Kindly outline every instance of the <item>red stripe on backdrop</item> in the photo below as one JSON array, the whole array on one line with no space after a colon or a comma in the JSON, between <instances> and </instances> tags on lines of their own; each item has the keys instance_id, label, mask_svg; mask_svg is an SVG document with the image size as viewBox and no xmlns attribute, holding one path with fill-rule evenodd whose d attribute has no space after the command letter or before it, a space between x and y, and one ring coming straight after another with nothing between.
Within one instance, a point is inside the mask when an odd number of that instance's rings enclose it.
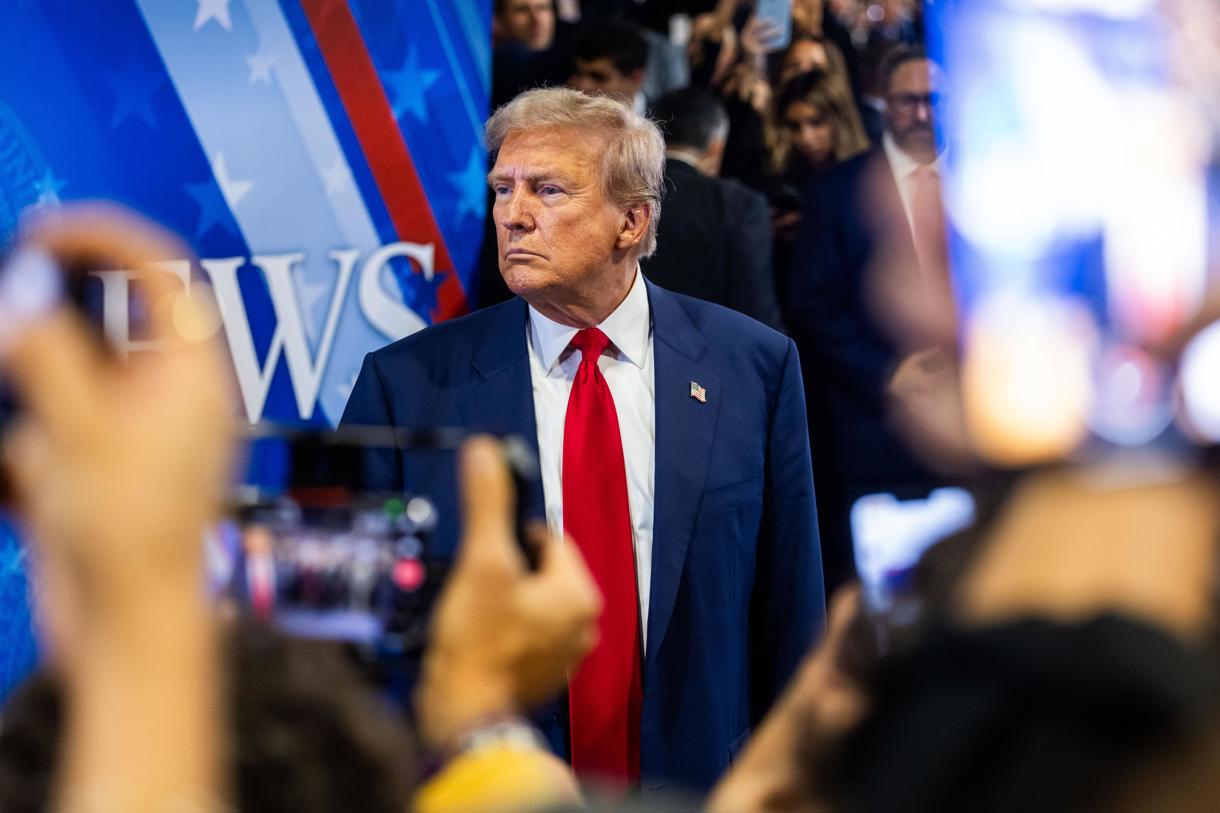
<instances>
[{"instance_id":1,"label":"red stripe on backdrop","mask_svg":"<svg viewBox=\"0 0 1220 813\"><path fill-rule=\"evenodd\" d=\"M441 321L468 312L468 302L421 184L412 159L358 26L345 0L302 0L302 6L367 160L392 222L401 240L417 243L434 243L436 247L436 270L445 272L438 290L437 305L432 314L433 321Z\"/></svg>"}]
</instances>

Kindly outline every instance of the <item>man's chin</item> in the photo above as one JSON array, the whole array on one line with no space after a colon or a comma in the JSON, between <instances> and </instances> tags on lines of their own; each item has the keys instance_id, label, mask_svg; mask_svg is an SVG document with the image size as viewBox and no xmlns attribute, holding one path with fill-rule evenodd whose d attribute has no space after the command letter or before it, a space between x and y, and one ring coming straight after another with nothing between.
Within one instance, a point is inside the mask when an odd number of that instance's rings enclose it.
<instances>
[{"instance_id":1,"label":"man's chin","mask_svg":"<svg viewBox=\"0 0 1220 813\"><path fill-rule=\"evenodd\" d=\"M527 299L532 295L544 289L546 284L542 274L522 263L508 263L501 266L501 275L507 287L513 294Z\"/></svg>"},{"instance_id":2,"label":"man's chin","mask_svg":"<svg viewBox=\"0 0 1220 813\"><path fill-rule=\"evenodd\" d=\"M934 132L920 130L906 133L898 141L899 145L903 150L911 153L924 152L938 152L938 146Z\"/></svg>"}]
</instances>

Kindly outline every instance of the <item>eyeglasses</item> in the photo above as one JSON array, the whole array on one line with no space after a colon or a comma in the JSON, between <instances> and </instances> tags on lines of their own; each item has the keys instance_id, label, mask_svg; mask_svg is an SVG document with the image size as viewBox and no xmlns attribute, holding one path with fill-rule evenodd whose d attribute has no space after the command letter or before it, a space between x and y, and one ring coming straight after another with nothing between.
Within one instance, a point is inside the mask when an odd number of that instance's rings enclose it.
<instances>
[{"instance_id":1,"label":"eyeglasses","mask_svg":"<svg viewBox=\"0 0 1220 813\"><path fill-rule=\"evenodd\" d=\"M940 110L943 104L943 98L940 93L917 94L909 94L905 93L890 96L887 103L897 112L908 115L914 114L920 105L926 106L929 110L934 112Z\"/></svg>"}]
</instances>

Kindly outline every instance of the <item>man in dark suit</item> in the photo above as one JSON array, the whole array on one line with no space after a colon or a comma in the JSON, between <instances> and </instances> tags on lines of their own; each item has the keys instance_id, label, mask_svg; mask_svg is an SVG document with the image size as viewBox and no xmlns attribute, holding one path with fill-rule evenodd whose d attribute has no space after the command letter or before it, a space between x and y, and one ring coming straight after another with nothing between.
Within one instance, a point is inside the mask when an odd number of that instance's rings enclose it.
<instances>
[{"instance_id":1,"label":"man in dark suit","mask_svg":"<svg viewBox=\"0 0 1220 813\"><path fill-rule=\"evenodd\" d=\"M658 228L658 251L640 265L647 277L664 288L733 308L778 330L782 328L772 269L772 233L767 200L738 182L717 178L728 134L728 118L721 104L708 91L693 87L670 92L659 101L652 112L666 136L666 182L665 215Z\"/></svg>"},{"instance_id":2,"label":"man in dark suit","mask_svg":"<svg viewBox=\"0 0 1220 813\"><path fill-rule=\"evenodd\" d=\"M653 250L662 187L663 141L654 124L612 99L556 88L525 93L492 117L487 127L501 272L518 298L423 331L367 356L343 421L417 428L446 425L515 433L537 447L543 491L530 496L531 511L568 534L584 555L605 600L598 644L569 682L568 724L556 713L547 734L580 773L651 791L668 786L708 789L784 685L823 625L824 597L799 361L791 340L734 311L666 291L644 280L637 262ZM440 509L439 545L455 544L456 491L450 467L435 458L406 459L389 451L370 460L370 476L385 486L430 493Z\"/></svg>"},{"instance_id":3,"label":"man in dark suit","mask_svg":"<svg viewBox=\"0 0 1220 813\"><path fill-rule=\"evenodd\" d=\"M952 335L937 334L935 320L927 316L949 302L947 258L939 185L942 151L934 126L941 72L920 48L897 49L881 70L887 98L886 130L881 149L849 161L811 183L807 191L795 268L785 319L799 347L809 383L818 382L810 398L811 427L828 589L854 575L849 509L858 497L875 492L895 493L900 499L923 497L940 482L908 450L889 425L890 415L923 390L940 373Z\"/></svg>"}]
</instances>

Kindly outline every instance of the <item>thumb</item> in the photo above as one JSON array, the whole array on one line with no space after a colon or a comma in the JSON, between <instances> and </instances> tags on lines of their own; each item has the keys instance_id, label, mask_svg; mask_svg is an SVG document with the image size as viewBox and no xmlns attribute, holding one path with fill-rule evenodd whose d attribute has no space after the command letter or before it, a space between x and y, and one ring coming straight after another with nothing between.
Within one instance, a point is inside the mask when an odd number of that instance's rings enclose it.
<instances>
[{"instance_id":1,"label":"thumb","mask_svg":"<svg viewBox=\"0 0 1220 813\"><path fill-rule=\"evenodd\" d=\"M465 442L460 454L460 471L462 498L463 540L458 556L460 562L496 551L497 546L511 545L515 497L506 462L499 442L489 436L476 436Z\"/></svg>"}]
</instances>

